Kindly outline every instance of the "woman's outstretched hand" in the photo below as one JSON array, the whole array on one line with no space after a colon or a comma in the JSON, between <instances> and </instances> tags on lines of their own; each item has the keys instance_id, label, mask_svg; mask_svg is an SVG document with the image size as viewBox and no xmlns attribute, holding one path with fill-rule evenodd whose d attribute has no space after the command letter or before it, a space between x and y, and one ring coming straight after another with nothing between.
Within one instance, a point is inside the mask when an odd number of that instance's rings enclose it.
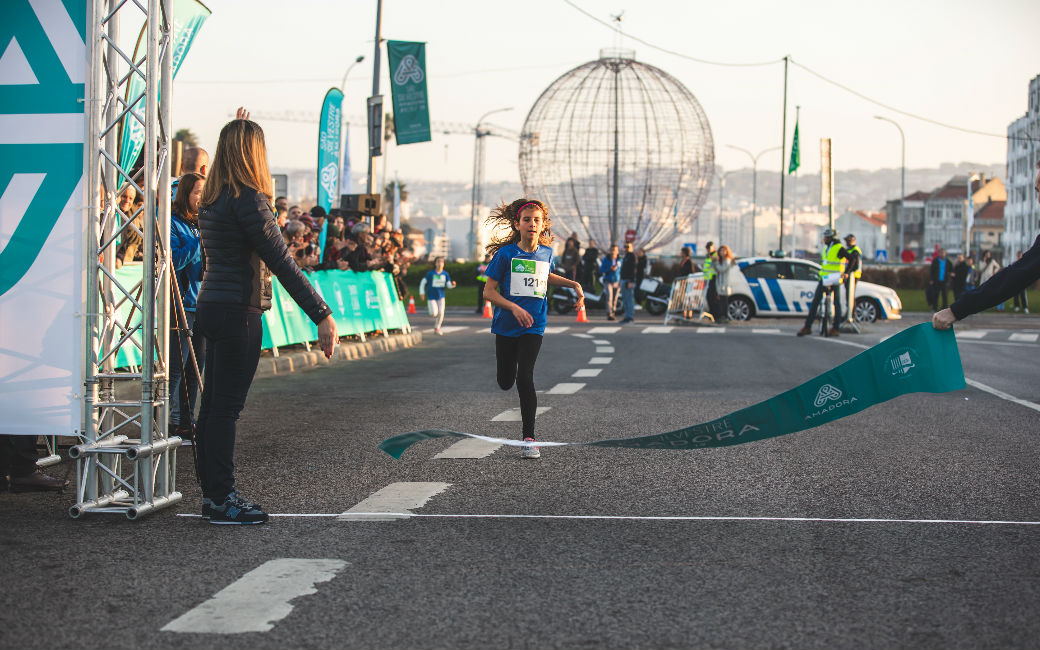
<instances>
[{"instance_id":1,"label":"woman's outstretched hand","mask_svg":"<svg viewBox=\"0 0 1040 650\"><path fill-rule=\"evenodd\" d=\"M332 315L330 315L318 324L318 337L319 347L325 355L327 359L331 358L338 340L338 334L337 327Z\"/></svg>"},{"instance_id":2,"label":"woman's outstretched hand","mask_svg":"<svg viewBox=\"0 0 1040 650\"><path fill-rule=\"evenodd\" d=\"M249 111L243 107L238 107L236 114L236 119L243 119L248 120L250 115Z\"/></svg>"}]
</instances>

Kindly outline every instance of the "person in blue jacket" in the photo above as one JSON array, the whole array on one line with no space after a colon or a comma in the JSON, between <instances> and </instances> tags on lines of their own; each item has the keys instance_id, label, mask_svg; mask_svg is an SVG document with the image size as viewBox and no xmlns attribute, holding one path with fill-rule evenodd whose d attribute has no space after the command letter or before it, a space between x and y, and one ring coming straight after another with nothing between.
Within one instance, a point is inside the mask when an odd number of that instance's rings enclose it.
<instances>
[{"instance_id":1,"label":"person in blue jacket","mask_svg":"<svg viewBox=\"0 0 1040 650\"><path fill-rule=\"evenodd\" d=\"M445 262L444 257L436 257L434 263L434 268L426 274L420 284L419 290L421 298L426 299L430 316L434 318L434 330L436 334L442 335L441 326L444 320L445 300L445 290L455 288L455 284L452 280L448 272L444 270Z\"/></svg>"},{"instance_id":2,"label":"person in blue jacket","mask_svg":"<svg viewBox=\"0 0 1040 650\"><path fill-rule=\"evenodd\" d=\"M618 258L619 250L617 244L610 246L609 253L601 262L600 271L602 278L603 289L606 296L607 320L614 321L615 319L616 304L619 296L620 280L620 272L621 262ZM626 317L631 316L626 313Z\"/></svg>"},{"instance_id":3,"label":"person in blue jacket","mask_svg":"<svg viewBox=\"0 0 1040 650\"><path fill-rule=\"evenodd\" d=\"M496 335L497 380L503 391L516 384L520 400L523 445L522 458L540 458L534 435L537 400L533 377L533 370L541 344L547 320L547 285L569 287L577 293L577 309L583 306L584 297L581 285L552 272L554 268L550 214L546 205L538 200L522 198L496 208L486 220L492 230L508 230L508 234L493 240L487 247L487 253L493 256L487 268L484 296L495 307L490 330Z\"/></svg>"},{"instance_id":4,"label":"person in blue jacket","mask_svg":"<svg viewBox=\"0 0 1040 650\"><path fill-rule=\"evenodd\" d=\"M199 387L198 378L190 361L189 352L193 350L200 374L203 370L205 357L205 337L195 329L196 302L201 282L203 262L198 217L198 209L205 183L204 176L190 172L180 177L171 211L170 242L172 259L186 324L180 320L176 298L171 302L172 312L170 320L170 361L168 365L170 406L169 431L185 440L194 440L194 408Z\"/></svg>"}]
</instances>

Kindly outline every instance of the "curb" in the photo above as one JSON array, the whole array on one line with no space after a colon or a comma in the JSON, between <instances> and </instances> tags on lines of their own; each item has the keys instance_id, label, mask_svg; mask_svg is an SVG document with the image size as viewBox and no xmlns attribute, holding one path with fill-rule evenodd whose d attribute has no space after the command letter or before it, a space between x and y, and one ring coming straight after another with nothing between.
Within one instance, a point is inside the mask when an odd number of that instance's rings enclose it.
<instances>
[{"instance_id":1,"label":"curb","mask_svg":"<svg viewBox=\"0 0 1040 650\"><path fill-rule=\"evenodd\" d=\"M402 333L384 337L373 338L366 341L340 342L332 358L327 360L318 349L302 350L274 357L261 358L255 374L255 378L287 375L292 373L352 360L370 357L380 353L414 347L422 343L422 333L413 329L410 333Z\"/></svg>"}]
</instances>

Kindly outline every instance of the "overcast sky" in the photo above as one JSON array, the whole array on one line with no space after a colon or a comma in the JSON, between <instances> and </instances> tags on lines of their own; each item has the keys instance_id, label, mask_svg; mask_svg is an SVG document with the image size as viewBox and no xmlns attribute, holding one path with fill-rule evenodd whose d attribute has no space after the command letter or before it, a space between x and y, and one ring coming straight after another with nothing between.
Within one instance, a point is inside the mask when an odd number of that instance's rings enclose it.
<instances>
[{"instance_id":1,"label":"overcast sky","mask_svg":"<svg viewBox=\"0 0 1040 650\"><path fill-rule=\"evenodd\" d=\"M773 1L573 0L603 21L624 10L623 29L633 36L692 57L737 63L775 60L787 55L813 70L890 106L965 128L999 134L1026 111L1028 81L1040 73L1040 3L1036 0L1000 0L986 3L957 0L823 0ZM339 84L345 69L361 53L367 58L352 71L346 87L345 115L364 116L366 96L371 95L375 0L205 0L214 13L202 29L175 82L174 127L192 129L211 149L222 126L240 103L261 114L300 111L317 114L326 90ZM553 80L614 44L614 33L561 0L384 0L383 39L426 41L431 120L471 125L488 110L513 107L490 121L519 131L534 101ZM1007 146L1002 138L962 133L898 115L790 67L788 141L794 126L795 105L801 105L802 173L819 170L819 137L832 137L836 169L873 169L899 166L899 134L893 126L871 118L878 114L897 120L906 132L908 167L932 167L944 162L1004 162ZM783 66L723 67L698 63L625 39L622 47L634 49L638 60L661 68L684 83L702 104L712 127L718 163L728 169L749 166L748 156L724 147L727 143L756 151L780 144ZM433 142L390 148L387 169L405 179L469 181L472 174L473 137L441 134L435 131ZM316 165L317 126L259 119L266 133L273 166L306 168ZM516 143L489 137L487 180L519 180ZM350 150L354 170L365 169L365 127L354 121ZM382 61L382 92L391 103L384 46ZM763 157L759 168L780 168L779 153Z\"/></svg>"}]
</instances>

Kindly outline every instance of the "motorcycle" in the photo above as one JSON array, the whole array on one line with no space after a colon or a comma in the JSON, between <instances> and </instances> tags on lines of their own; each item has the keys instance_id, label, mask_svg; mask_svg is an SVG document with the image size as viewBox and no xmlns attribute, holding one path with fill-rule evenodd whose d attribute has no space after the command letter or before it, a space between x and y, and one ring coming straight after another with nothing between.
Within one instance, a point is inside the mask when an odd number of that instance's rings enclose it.
<instances>
[{"instance_id":1,"label":"motorcycle","mask_svg":"<svg viewBox=\"0 0 1040 650\"><path fill-rule=\"evenodd\" d=\"M664 314L668 305L671 287L657 277L646 277L636 289L635 296L635 302L642 305L645 311L650 315L657 316ZM565 287L554 287L553 292L549 299L555 312L562 315L573 311L578 295L572 289ZM586 309L607 309L607 301L606 292L584 291ZM615 311L616 316L622 316L624 312L623 303L619 297Z\"/></svg>"}]
</instances>

